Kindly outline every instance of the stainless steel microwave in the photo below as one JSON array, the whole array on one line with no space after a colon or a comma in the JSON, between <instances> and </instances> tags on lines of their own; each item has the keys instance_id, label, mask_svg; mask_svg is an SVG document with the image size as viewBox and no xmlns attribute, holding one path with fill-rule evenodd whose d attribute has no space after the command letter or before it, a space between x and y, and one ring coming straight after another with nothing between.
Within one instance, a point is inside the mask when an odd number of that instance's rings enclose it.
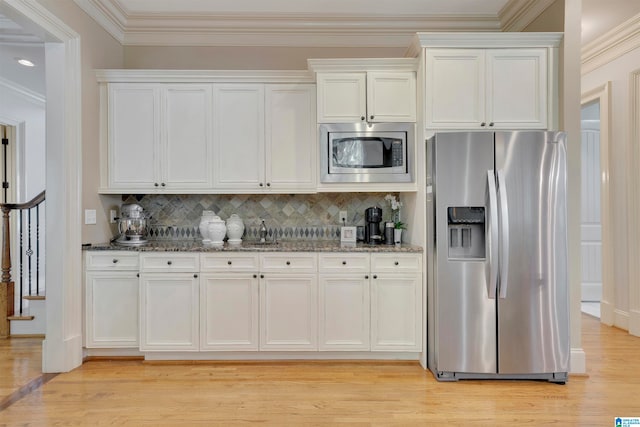
<instances>
[{"instance_id":1,"label":"stainless steel microwave","mask_svg":"<svg viewBox=\"0 0 640 427\"><path fill-rule=\"evenodd\" d=\"M413 182L413 169L414 123L340 123L338 124L320 124L319 133L321 152L321 182L326 183L339 182L386 183Z\"/></svg>"}]
</instances>

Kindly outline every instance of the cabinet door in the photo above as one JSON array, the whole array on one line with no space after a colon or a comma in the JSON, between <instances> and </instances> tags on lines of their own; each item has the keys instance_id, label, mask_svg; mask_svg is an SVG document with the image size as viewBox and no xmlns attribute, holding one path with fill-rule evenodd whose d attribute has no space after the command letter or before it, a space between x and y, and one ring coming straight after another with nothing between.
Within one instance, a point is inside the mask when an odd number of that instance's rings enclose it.
<instances>
[{"instance_id":1,"label":"cabinet door","mask_svg":"<svg viewBox=\"0 0 640 427\"><path fill-rule=\"evenodd\" d=\"M367 75L367 105L368 121L373 122L416 122L416 75L412 72L369 72Z\"/></svg>"},{"instance_id":2,"label":"cabinet door","mask_svg":"<svg viewBox=\"0 0 640 427\"><path fill-rule=\"evenodd\" d=\"M160 136L160 90L158 85L150 84L122 84L109 84L108 158L109 184L110 188L129 189L153 189L160 181L160 155L158 151Z\"/></svg>"},{"instance_id":3,"label":"cabinet door","mask_svg":"<svg viewBox=\"0 0 640 427\"><path fill-rule=\"evenodd\" d=\"M546 129L547 125L547 49L505 49L487 50L487 123L493 123L495 129L520 129L525 128Z\"/></svg>"},{"instance_id":4,"label":"cabinet door","mask_svg":"<svg viewBox=\"0 0 640 427\"><path fill-rule=\"evenodd\" d=\"M261 279L260 288L260 324L261 331L260 350L299 350L317 350L317 276L312 274L304 275L268 274Z\"/></svg>"},{"instance_id":5,"label":"cabinet door","mask_svg":"<svg viewBox=\"0 0 640 427\"><path fill-rule=\"evenodd\" d=\"M374 273L371 282L371 351L422 351L422 288L420 275L394 274L385 273L381 274Z\"/></svg>"},{"instance_id":6,"label":"cabinet door","mask_svg":"<svg viewBox=\"0 0 640 427\"><path fill-rule=\"evenodd\" d=\"M266 154L266 184L275 190L304 190L315 191L316 177L316 142L315 85L268 85L265 89L265 103L266 127L265 132Z\"/></svg>"},{"instance_id":7,"label":"cabinet door","mask_svg":"<svg viewBox=\"0 0 640 427\"><path fill-rule=\"evenodd\" d=\"M264 171L264 86L259 84L231 84L227 85L214 85L214 184L217 189L244 189L259 190L265 188Z\"/></svg>"},{"instance_id":8,"label":"cabinet door","mask_svg":"<svg viewBox=\"0 0 640 427\"><path fill-rule=\"evenodd\" d=\"M324 123L353 122L358 122L366 120L366 73L318 73L317 78L317 106L318 123Z\"/></svg>"},{"instance_id":9,"label":"cabinet door","mask_svg":"<svg viewBox=\"0 0 640 427\"><path fill-rule=\"evenodd\" d=\"M86 274L86 287L85 291L86 305L85 319L86 343L86 348L99 348L103 347L114 348L131 347L135 348L139 347L138 334L138 286L139 280L135 271L116 272L112 271L94 271Z\"/></svg>"},{"instance_id":10,"label":"cabinet door","mask_svg":"<svg viewBox=\"0 0 640 427\"><path fill-rule=\"evenodd\" d=\"M425 104L426 129L480 129L482 124L485 120L485 67L483 49L427 49L426 54L425 74L426 78L425 87L426 106Z\"/></svg>"},{"instance_id":11,"label":"cabinet door","mask_svg":"<svg viewBox=\"0 0 640 427\"><path fill-rule=\"evenodd\" d=\"M370 323L369 276L364 274L353 274L349 275L320 275L319 280L319 350L333 350L370 351Z\"/></svg>"},{"instance_id":12,"label":"cabinet door","mask_svg":"<svg viewBox=\"0 0 640 427\"><path fill-rule=\"evenodd\" d=\"M198 280L193 273L142 273L140 281L140 351L166 350L185 351L197 351L199 347L199 307Z\"/></svg>"},{"instance_id":13,"label":"cabinet door","mask_svg":"<svg viewBox=\"0 0 640 427\"><path fill-rule=\"evenodd\" d=\"M259 347L258 315L259 311L259 280L256 274L244 273L210 273L201 276L200 302L201 306L200 345L200 350L250 350L257 351Z\"/></svg>"},{"instance_id":14,"label":"cabinet door","mask_svg":"<svg viewBox=\"0 0 640 427\"><path fill-rule=\"evenodd\" d=\"M162 183L170 190L179 189L208 188L212 187L212 143L211 132L212 110L211 85L200 85L184 84L165 86L164 93L166 134L164 138L162 157L163 172Z\"/></svg>"}]
</instances>

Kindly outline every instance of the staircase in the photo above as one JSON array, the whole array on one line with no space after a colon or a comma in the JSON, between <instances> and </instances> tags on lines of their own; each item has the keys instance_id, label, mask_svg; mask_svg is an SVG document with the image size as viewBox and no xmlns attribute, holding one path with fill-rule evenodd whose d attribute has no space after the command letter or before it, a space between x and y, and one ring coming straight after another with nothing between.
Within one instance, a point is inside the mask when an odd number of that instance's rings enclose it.
<instances>
[{"instance_id":1,"label":"staircase","mask_svg":"<svg viewBox=\"0 0 640 427\"><path fill-rule=\"evenodd\" d=\"M0 339L12 336L44 336L46 328L46 314L44 281L40 279L44 269L41 253L45 251L40 230L41 218L44 223L44 209L45 193L44 191L27 203L15 204L4 203L0 205L2 213L2 280L0 284ZM12 258L17 262L16 277L12 280ZM16 223L15 232L11 226L12 220ZM13 251L17 253L12 257L12 241L14 243Z\"/></svg>"}]
</instances>

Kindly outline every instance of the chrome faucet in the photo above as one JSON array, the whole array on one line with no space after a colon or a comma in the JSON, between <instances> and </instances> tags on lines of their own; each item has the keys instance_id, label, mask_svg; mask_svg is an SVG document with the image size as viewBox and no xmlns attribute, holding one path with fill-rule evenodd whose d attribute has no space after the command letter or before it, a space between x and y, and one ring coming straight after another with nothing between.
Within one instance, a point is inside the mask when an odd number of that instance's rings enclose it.
<instances>
[{"instance_id":1,"label":"chrome faucet","mask_svg":"<svg viewBox=\"0 0 640 427\"><path fill-rule=\"evenodd\" d=\"M259 230L260 240L261 243L265 243L268 232L267 228L266 227L265 222L266 221L262 220L261 225Z\"/></svg>"}]
</instances>

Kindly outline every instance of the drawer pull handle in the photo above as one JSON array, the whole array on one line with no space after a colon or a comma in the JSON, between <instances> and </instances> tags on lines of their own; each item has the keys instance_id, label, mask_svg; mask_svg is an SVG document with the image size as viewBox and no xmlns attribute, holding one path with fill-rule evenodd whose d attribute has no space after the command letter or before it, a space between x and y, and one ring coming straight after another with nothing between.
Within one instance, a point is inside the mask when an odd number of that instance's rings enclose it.
<instances>
[{"instance_id":1,"label":"drawer pull handle","mask_svg":"<svg viewBox=\"0 0 640 427\"><path fill-rule=\"evenodd\" d=\"M346 261L342 261L342 265L346 265L348 263Z\"/></svg>"},{"instance_id":2,"label":"drawer pull handle","mask_svg":"<svg viewBox=\"0 0 640 427\"><path fill-rule=\"evenodd\" d=\"M169 265L172 265L172 261L167 261L168 266Z\"/></svg>"},{"instance_id":3,"label":"drawer pull handle","mask_svg":"<svg viewBox=\"0 0 640 427\"><path fill-rule=\"evenodd\" d=\"M229 260L227 263L228 265L232 265L232 261Z\"/></svg>"},{"instance_id":4,"label":"drawer pull handle","mask_svg":"<svg viewBox=\"0 0 640 427\"><path fill-rule=\"evenodd\" d=\"M396 261L393 263L397 266L400 264L398 263L400 262Z\"/></svg>"},{"instance_id":5,"label":"drawer pull handle","mask_svg":"<svg viewBox=\"0 0 640 427\"><path fill-rule=\"evenodd\" d=\"M290 265L292 263L290 261L286 261L286 265Z\"/></svg>"},{"instance_id":6,"label":"drawer pull handle","mask_svg":"<svg viewBox=\"0 0 640 427\"><path fill-rule=\"evenodd\" d=\"M112 261L115 265L118 261L118 259L113 259Z\"/></svg>"}]
</instances>

